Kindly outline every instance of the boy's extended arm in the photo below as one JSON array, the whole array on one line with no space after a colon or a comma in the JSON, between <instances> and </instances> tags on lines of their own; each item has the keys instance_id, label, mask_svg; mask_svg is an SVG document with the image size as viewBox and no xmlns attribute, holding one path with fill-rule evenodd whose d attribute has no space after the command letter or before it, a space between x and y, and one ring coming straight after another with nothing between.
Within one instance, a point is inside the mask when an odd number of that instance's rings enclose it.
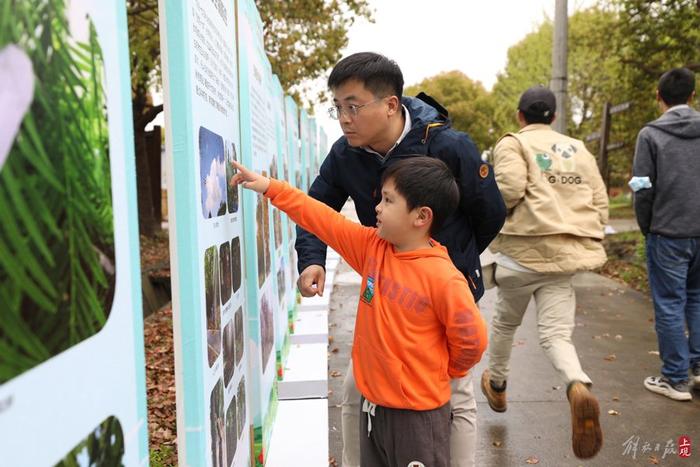
<instances>
[{"instance_id":1,"label":"boy's extended arm","mask_svg":"<svg viewBox=\"0 0 700 467\"><path fill-rule=\"evenodd\" d=\"M468 285L462 276L452 278L440 294L442 301L436 309L439 318L445 327L447 338L449 357L448 373L451 378L459 378L465 376L472 367L478 363L487 347L487 327L474 301Z\"/></svg>"},{"instance_id":2,"label":"boy's extended arm","mask_svg":"<svg viewBox=\"0 0 700 467\"><path fill-rule=\"evenodd\" d=\"M271 179L269 187L265 194L275 206L285 212L299 226L318 237L323 242L338 252L348 263L352 268L361 273L368 245L376 235L374 228L366 227L351 221L325 204L292 187L285 182Z\"/></svg>"}]
</instances>

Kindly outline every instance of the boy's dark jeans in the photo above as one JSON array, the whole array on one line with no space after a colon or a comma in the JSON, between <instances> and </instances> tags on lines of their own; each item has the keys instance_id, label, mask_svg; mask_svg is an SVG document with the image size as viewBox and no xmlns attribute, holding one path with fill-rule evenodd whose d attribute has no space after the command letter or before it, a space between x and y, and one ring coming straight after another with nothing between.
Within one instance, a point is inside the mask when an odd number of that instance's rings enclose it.
<instances>
[{"instance_id":1,"label":"boy's dark jeans","mask_svg":"<svg viewBox=\"0 0 700 467\"><path fill-rule=\"evenodd\" d=\"M687 381L689 368L700 363L700 237L684 238L673 238L651 233L646 236L646 246L649 281L655 310L655 327L657 335L660 356L663 363L661 373L673 383ZM685 333L686 324L689 332L689 338Z\"/></svg>"},{"instance_id":2,"label":"boy's dark jeans","mask_svg":"<svg viewBox=\"0 0 700 467\"><path fill-rule=\"evenodd\" d=\"M451 408L449 402L441 407L432 410L420 411L397 409L375 406L373 415L369 412L366 400L362 396L360 419L360 445L361 467L450 467L450 420ZM369 427L371 417L371 431Z\"/></svg>"}]
</instances>

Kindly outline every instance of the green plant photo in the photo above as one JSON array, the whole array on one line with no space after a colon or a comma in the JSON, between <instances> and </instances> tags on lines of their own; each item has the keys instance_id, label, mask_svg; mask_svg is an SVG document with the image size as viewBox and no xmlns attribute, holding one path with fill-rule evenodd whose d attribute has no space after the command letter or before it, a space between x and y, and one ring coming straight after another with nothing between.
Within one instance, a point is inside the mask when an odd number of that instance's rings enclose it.
<instances>
[{"instance_id":1,"label":"green plant photo","mask_svg":"<svg viewBox=\"0 0 700 467\"><path fill-rule=\"evenodd\" d=\"M9 107L19 115L17 132L1 132L7 151L0 155L0 303L0 385L95 334L105 325L112 306L116 277L108 129L102 52L93 23L85 13L66 0L0 0L0 73L21 73L22 62L27 64L27 78L1 81L18 88L2 95L27 93L30 98L27 109L17 109L13 102L0 103L3 111Z\"/></svg>"}]
</instances>

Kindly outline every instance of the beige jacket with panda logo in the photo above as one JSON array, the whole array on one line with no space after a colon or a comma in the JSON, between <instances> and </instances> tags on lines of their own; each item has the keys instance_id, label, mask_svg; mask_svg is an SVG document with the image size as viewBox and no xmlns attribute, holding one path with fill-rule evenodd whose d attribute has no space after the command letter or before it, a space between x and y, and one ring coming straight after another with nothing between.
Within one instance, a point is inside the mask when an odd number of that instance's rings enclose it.
<instances>
[{"instance_id":1,"label":"beige jacket with panda logo","mask_svg":"<svg viewBox=\"0 0 700 467\"><path fill-rule=\"evenodd\" d=\"M608 198L603 181L594 158L580 141L553 131L549 125L533 124L525 127L515 134L507 134L499 140L494 150L494 169L497 183L508 209L505 225L490 247L493 252L499 252L512 258L520 264L535 271L544 273L571 272L599 267L607 260L601 242L608 219Z\"/></svg>"}]
</instances>

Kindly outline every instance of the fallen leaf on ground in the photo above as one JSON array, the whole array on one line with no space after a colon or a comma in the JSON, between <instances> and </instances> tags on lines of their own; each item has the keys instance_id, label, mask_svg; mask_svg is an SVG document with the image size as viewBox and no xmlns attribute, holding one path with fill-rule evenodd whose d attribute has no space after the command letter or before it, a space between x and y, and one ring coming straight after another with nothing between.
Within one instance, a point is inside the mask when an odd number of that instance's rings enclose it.
<instances>
[{"instance_id":1,"label":"fallen leaf on ground","mask_svg":"<svg viewBox=\"0 0 700 467\"><path fill-rule=\"evenodd\" d=\"M618 334L619 335L615 335L614 339L619 341L623 339L623 336Z\"/></svg>"},{"instance_id":2,"label":"fallen leaf on ground","mask_svg":"<svg viewBox=\"0 0 700 467\"><path fill-rule=\"evenodd\" d=\"M615 396L615 397L612 398L612 401L617 402L621 401L620 400L620 398Z\"/></svg>"},{"instance_id":3,"label":"fallen leaf on ground","mask_svg":"<svg viewBox=\"0 0 700 467\"><path fill-rule=\"evenodd\" d=\"M604 356L604 360L609 361L614 361L616 360L616 356L615 354L611 354L605 357Z\"/></svg>"},{"instance_id":4,"label":"fallen leaf on ground","mask_svg":"<svg viewBox=\"0 0 700 467\"><path fill-rule=\"evenodd\" d=\"M649 458L650 463L656 465L660 464L660 462L658 458L656 456L652 455Z\"/></svg>"},{"instance_id":5,"label":"fallen leaf on ground","mask_svg":"<svg viewBox=\"0 0 700 467\"><path fill-rule=\"evenodd\" d=\"M532 456L527 459L526 458L526 463L529 464L537 464L539 463L539 459L534 456Z\"/></svg>"},{"instance_id":6,"label":"fallen leaf on ground","mask_svg":"<svg viewBox=\"0 0 700 467\"><path fill-rule=\"evenodd\" d=\"M333 348L331 351L332 353L336 353L339 352L339 348L335 347L337 348Z\"/></svg>"},{"instance_id":7,"label":"fallen leaf on ground","mask_svg":"<svg viewBox=\"0 0 700 467\"><path fill-rule=\"evenodd\" d=\"M502 443L503 442L497 441L495 441L491 444L495 447L501 447Z\"/></svg>"},{"instance_id":8,"label":"fallen leaf on ground","mask_svg":"<svg viewBox=\"0 0 700 467\"><path fill-rule=\"evenodd\" d=\"M613 409L609 410L608 409L608 414L614 416L616 416L620 414L619 412Z\"/></svg>"},{"instance_id":9,"label":"fallen leaf on ground","mask_svg":"<svg viewBox=\"0 0 700 467\"><path fill-rule=\"evenodd\" d=\"M333 336L329 336L328 339L328 343L331 344L334 342L334 338Z\"/></svg>"},{"instance_id":10,"label":"fallen leaf on ground","mask_svg":"<svg viewBox=\"0 0 700 467\"><path fill-rule=\"evenodd\" d=\"M330 376L333 377L337 377L342 376L342 373L340 371L334 370L330 372Z\"/></svg>"},{"instance_id":11,"label":"fallen leaf on ground","mask_svg":"<svg viewBox=\"0 0 700 467\"><path fill-rule=\"evenodd\" d=\"M561 388L561 386L554 386L553 385L552 390L560 390Z\"/></svg>"},{"instance_id":12,"label":"fallen leaf on ground","mask_svg":"<svg viewBox=\"0 0 700 467\"><path fill-rule=\"evenodd\" d=\"M337 461L334 457L330 457L329 460L329 467L337 467Z\"/></svg>"},{"instance_id":13,"label":"fallen leaf on ground","mask_svg":"<svg viewBox=\"0 0 700 467\"><path fill-rule=\"evenodd\" d=\"M651 350L653 351L649 351L648 354L653 355L659 356L657 355L659 355L659 351Z\"/></svg>"}]
</instances>

